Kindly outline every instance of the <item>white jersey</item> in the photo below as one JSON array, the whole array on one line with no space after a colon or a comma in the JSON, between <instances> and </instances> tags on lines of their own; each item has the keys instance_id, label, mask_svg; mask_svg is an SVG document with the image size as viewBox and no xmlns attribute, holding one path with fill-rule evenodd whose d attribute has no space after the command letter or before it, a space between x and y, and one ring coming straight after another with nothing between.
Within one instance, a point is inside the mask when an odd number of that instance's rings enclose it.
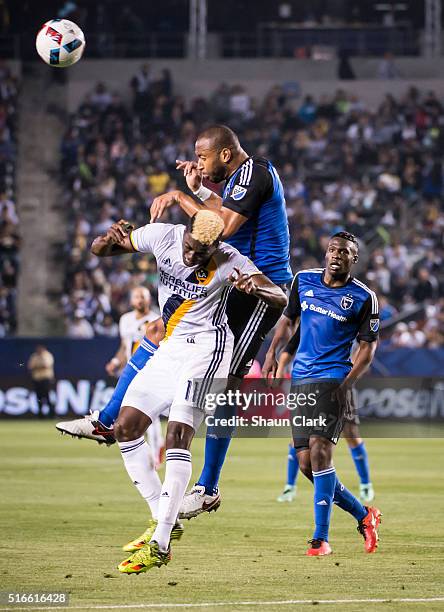
<instances>
[{"instance_id":1,"label":"white jersey","mask_svg":"<svg viewBox=\"0 0 444 612\"><path fill-rule=\"evenodd\" d=\"M119 335L125 347L127 361L138 347L145 334L145 330L146 324L159 318L159 313L151 310L149 313L140 318L137 318L137 312L133 310L122 315L119 321Z\"/></svg>"},{"instance_id":2,"label":"white jersey","mask_svg":"<svg viewBox=\"0 0 444 612\"><path fill-rule=\"evenodd\" d=\"M227 326L227 321L225 311L230 285L228 278L236 266L244 274L261 274L255 265L235 248L222 242L210 261L204 266L186 266L183 261L183 239L185 226L159 223L146 225L133 231L130 236L131 242L136 251L153 253L157 261L159 278L158 299L166 331L165 339L172 337L188 337L203 332L215 332L219 326Z\"/></svg>"}]
</instances>

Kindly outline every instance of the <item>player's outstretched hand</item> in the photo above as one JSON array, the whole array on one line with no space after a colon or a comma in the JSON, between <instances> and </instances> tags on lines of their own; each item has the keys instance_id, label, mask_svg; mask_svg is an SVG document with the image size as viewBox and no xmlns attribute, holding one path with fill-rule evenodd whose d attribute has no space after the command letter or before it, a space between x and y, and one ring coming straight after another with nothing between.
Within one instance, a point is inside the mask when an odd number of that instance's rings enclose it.
<instances>
[{"instance_id":1,"label":"player's outstretched hand","mask_svg":"<svg viewBox=\"0 0 444 612\"><path fill-rule=\"evenodd\" d=\"M277 375L278 363L276 359L273 351L268 351L266 355L262 369L262 377L265 381L266 386L272 386L273 382Z\"/></svg>"},{"instance_id":2,"label":"player's outstretched hand","mask_svg":"<svg viewBox=\"0 0 444 612\"><path fill-rule=\"evenodd\" d=\"M182 172L186 180L187 185L190 190L194 192L198 191L202 184L202 176L201 172L197 168L197 163L194 161L176 160L176 169L184 171Z\"/></svg>"},{"instance_id":3,"label":"player's outstretched hand","mask_svg":"<svg viewBox=\"0 0 444 612\"><path fill-rule=\"evenodd\" d=\"M251 276L247 274L242 274L238 267L234 267L233 271L230 276L229 280L233 285L237 289L250 295L254 295L257 291L258 287L254 280L254 276Z\"/></svg>"},{"instance_id":4,"label":"player's outstretched hand","mask_svg":"<svg viewBox=\"0 0 444 612\"><path fill-rule=\"evenodd\" d=\"M150 223L154 223L162 216L166 209L170 207L178 202L178 195L180 192L176 191L172 191L165 194L163 194L155 198L152 203L150 209Z\"/></svg>"}]
</instances>

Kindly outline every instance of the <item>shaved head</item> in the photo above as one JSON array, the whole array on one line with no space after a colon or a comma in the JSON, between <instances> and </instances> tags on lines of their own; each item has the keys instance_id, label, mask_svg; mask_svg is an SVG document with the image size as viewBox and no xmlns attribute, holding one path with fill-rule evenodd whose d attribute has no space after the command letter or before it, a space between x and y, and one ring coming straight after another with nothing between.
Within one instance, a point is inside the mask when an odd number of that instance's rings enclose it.
<instances>
[{"instance_id":1,"label":"shaved head","mask_svg":"<svg viewBox=\"0 0 444 612\"><path fill-rule=\"evenodd\" d=\"M220 150L224 149L231 149L234 151L240 150L240 145L239 140L235 132L225 125L215 125L209 127L201 132L197 137L197 141L206 140L208 141L208 148Z\"/></svg>"},{"instance_id":2,"label":"shaved head","mask_svg":"<svg viewBox=\"0 0 444 612\"><path fill-rule=\"evenodd\" d=\"M135 310L141 314L149 312L150 307L151 303L151 296L149 290L145 287L139 286L132 289L131 294L130 301L131 305Z\"/></svg>"}]
</instances>

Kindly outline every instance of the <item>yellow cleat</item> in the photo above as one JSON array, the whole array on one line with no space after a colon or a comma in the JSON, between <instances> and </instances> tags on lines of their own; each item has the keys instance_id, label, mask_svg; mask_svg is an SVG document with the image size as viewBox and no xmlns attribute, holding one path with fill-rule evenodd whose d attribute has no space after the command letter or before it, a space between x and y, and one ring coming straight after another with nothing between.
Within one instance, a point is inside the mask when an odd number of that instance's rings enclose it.
<instances>
[{"instance_id":1,"label":"yellow cleat","mask_svg":"<svg viewBox=\"0 0 444 612\"><path fill-rule=\"evenodd\" d=\"M123 561L118 565L118 569L121 573L132 574L136 574L143 573L154 567L160 567L168 564L172 557L170 547L167 552L160 551L159 547L157 542L151 542L136 552L127 559Z\"/></svg>"},{"instance_id":2,"label":"yellow cleat","mask_svg":"<svg viewBox=\"0 0 444 612\"><path fill-rule=\"evenodd\" d=\"M157 520L151 519L147 528L143 534L139 537L122 547L124 551L132 553L136 552L141 549L149 543L152 537L157 526ZM180 540L184 532L184 528L182 524L177 521L172 530L170 538L172 540Z\"/></svg>"}]
</instances>

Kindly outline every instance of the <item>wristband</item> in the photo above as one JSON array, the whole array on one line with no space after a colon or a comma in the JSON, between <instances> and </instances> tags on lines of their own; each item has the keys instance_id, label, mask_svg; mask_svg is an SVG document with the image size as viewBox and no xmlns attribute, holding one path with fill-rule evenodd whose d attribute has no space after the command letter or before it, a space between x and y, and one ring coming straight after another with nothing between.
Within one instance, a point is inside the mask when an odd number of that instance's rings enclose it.
<instances>
[{"instance_id":1,"label":"wristband","mask_svg":"<svg viewBox=\"0 0 444 612\"><path fill-rule=\"evenodd\" d=\"M213 192L202 184L198 190L194 192L193 190L193 193L196 197L202 201L205 201L210 198L213 193Z\"/></svg>"}]
</instances>

